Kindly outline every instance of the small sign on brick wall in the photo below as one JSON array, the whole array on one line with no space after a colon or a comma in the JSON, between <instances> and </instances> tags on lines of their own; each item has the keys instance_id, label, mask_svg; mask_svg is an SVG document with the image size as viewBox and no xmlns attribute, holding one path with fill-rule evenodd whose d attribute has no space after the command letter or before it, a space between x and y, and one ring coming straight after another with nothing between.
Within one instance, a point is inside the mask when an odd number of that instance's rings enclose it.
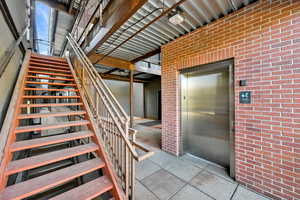
<instances>
[{"instance_id":1,"label":"small sign on brick wall","mask_svg":"<svg viewBox=\"0 0 300 200\"><path fill-rule=\"evenodd\" d=\"M251 91L241 91L240 94L240 103L243 104L250 104L251 102Z\"/></svg>"}]
</instances>

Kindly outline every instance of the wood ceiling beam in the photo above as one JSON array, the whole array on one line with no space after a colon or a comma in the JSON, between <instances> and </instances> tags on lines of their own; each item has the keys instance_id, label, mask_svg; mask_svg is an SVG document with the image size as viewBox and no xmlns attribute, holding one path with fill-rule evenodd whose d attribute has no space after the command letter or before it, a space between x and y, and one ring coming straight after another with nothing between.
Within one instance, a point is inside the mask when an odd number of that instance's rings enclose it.
<instances>
[{"instance_id":1,"label":"wood ceiling beam","mask_svg":"<svg viewBox=\"0 0 300 200\"><path fill-rule=\"evenodd\" d=\"M121 81L130 82L130 78L125 76L121 76L112 74L109 74L99 73L100 75L103 79L112 80L116 80ZM138 79L134 78L133 81L137 83L148 83L152 81Z\"/></svg>"},{"instance_id":2,"label":"wood ceiling beam","mask_svg":"<svg viewBox=\"0 0 300 200\"><path fill-rule=\"evenodd\" d=\"M120 69L117 68L114 68L110 70L103 73L104 74L111 74L111 73L116 71Z\"/></svg>"},{"instance_id":3,"label":"wood ceiling beam","mask_svg":"<svg viewBox=\"0 0 300 200\"><path fill-rule=\"evenodd\" d=\"M128 61L121 59L108 56L104 58L104 59L97 62L98 59L104 55L100 54L94 54L90 56L89 57L90 61L94 64L98 64L111 67L122 69L131 70L135 70L135 65Z\"/></svg>"},{"instance_id":4,"label":"wood ceiling beam","mask_svg":"<svg viewBox=\"0 0 300 200\"><path fill-rule=\"evenodd\" d=\"M86 52L90 55L94 54L96 49L102 45L107 39L123 25L133 14L147 2L147 0L120 0L118 1L114 1L112 4L116 2L117 6L115 6L111 5L111 8L107 9L103 15L104 23L104 28L100 29L100 30L93 39L90 43L89 47L86 48Z\"/></svg>"},{"instance_id":5,"label":"wood ceiling beam","mask_svg":"<svg viewBox=\"0 0 300 200\"><path fill-rule=\"evenodd\" d=\"M143 55L139 57L132 60L130 61L133 63L135 63L146 59L150 57L160 53L161 51L160 47L159 49L154 50Z\"/></svg>"}]
</instances>

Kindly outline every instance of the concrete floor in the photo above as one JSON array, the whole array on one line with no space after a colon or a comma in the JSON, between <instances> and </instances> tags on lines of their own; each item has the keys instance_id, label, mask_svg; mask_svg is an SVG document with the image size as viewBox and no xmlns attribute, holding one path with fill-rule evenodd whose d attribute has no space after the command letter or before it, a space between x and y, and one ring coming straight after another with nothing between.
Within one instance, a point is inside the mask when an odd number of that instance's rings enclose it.
<instances>
[{"instance_id":1,"label":"concrete floor","mask_svg":"<svg viewBox=\"0 0 300 200\"><path fill-rule=\"evenodd\" d=\"M155 152L154 156L136 164L136 200L217 200L267 200L268 198L262 196L245 188L232 180L227 174L225 169L203 160L187 155L178 158L160 150L161 130L157 128L139 125L139 123L150 121L146 119L141 119L136 121L134 128L138 130L137 138L138 142Z\"/></svg>"},{"instance_id":2,"label":"concrete floor","mask_svg":"<svg viewBox=\"0 0 300 200\"><path fill-rule=\"evenodd\" d=\"M132 127L138 131L138 132L136 136L137 141L151 146L157 148L161 148L161 129L147 126L141 125L141 123L154 121L150 119L148 119L136 118L134 121L134 127Z\"/></svg>"},{"instance_id":3,"label":"concrete floor","mask_svg":"<svg viewBox=\"0 0 300 200\"><path fill-rule=\"evenodd\" d=\"M267 200L267 198L247 189L230 178L224 168L221 167L209 162L189 155L185 155L179 158L176 157L164 152L159 149L144 145L156 152L155 155L150 158L139 163L137 163L136 170L136 199L139 200L217 200Z\"/></svg>"},{"instance_id":4,"label":"concrete floor","mask_svg":"<svg viewBox=\"0 0 300 200\"><path fill-rule=\"evenodd\" d=\"M202 159L197 158L190 155L185 155L179 158L178 158L160 150L161 134L161 130L156 128L144 126L138 124L152 120L139 119L135 121L134 128L138 130L137 137L137 141L145 146L155 152L154 156L137 164L136 169L136 199L139 200L220 200L267 200L267 198L247 189L231 179L225 169L217 165Z\"/></svg>"}]
</instances>

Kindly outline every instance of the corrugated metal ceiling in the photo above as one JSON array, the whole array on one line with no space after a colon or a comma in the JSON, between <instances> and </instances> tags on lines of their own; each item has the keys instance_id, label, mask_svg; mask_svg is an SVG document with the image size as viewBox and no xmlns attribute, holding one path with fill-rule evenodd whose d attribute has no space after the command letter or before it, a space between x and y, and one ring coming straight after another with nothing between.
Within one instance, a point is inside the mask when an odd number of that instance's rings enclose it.
<instances>
[{"instance_id":1,"label":"corrugated metal ceiling","mask_svg":"<svg viewBox=\"0 0 300 200\"><path fill-rule=\"evenodd\" d=\"M67 33L71 31L74 19L74 16L62 11L51 8L51 12L49 28L50 32L49 35L52 46L51 47L51 53L56 56L60 56L61 52L62 51L66 41L66 37ZM59 3L69 6L72 1L70 0L55 0ZM73 8L77 9L79 5L81 1L81 0L74 0L73 3Z\"/></svg>"},{"instance_id":2,"label":"corrugated metal ceiling","mask_svg":"<svg viewBox=\"0 0 300 200\"><path fill-rule=\"evenodd\" d=\"M165 16L148 27L143 31L130 40L109 55L111 56L127 60L132 60L159 48L163 45L204 25L208 24L217 19L253 2L253 0L187 0L179 6L183 13L185 20L181 25L174 25L169 22L167 16ZM106 54L137 31L161 14L162 11L170 7L179 0L148 0L148 2L141 8L117 31L96 51L102 54ZM150 15L144 19L141 20L145 15Z\"/></svg>"},{"instance_id":3,"label":"corrugated metal ceiling","mask_svg":"<svg viewBox=\"0 0 300 200\"><path fill-rule=\"evenodd\" d=\"M54 36L54 48L53 55L59 56L63 48L65 41L67 33L71 31L72 26L73 22L73 16L67 14L67 13L59 11L57 15L57 21Z\"/></svg>"}]
</instances>

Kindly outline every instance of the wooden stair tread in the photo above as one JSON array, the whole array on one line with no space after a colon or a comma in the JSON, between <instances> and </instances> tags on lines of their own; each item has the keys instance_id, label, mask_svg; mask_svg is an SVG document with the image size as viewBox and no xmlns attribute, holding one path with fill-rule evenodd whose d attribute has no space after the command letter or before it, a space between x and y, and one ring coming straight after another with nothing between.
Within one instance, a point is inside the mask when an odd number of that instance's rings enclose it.
<instances>
[{"instance_id":1,"label":"wooden stair tread","mask_svg":"<svg viewBox=\"0 0 300 200\"><path fill-rule=\"evenodd\" d=\"M48 60L62 62L66 62L66 59L61 57L50 56L44 55L33 53L32 53L30 58L35 58L41 60Z\"/></svg>"},{"instance_id":2,"label":"wooden stair tread","mask_svg":"<svg viewBox=\"0 0 300 200\"><path fill-rule=\"evenodd\" d=\"M38 59L33 57L29 59L31 60L30 61L38 62L47 63L59 64L68 66L68 63L65 61L54 61L42 59Z\"/></svg>"},{"instance_id":3,"label":"wooden stair tread","mask_svg":"<svg viewBox=\"0 0 300 200\"><path fill-rule=\"evenodd\" d=\"M10 147L10 151L14 152L17 151L33 148L35 148L43 146L48 145L65 142L74 140L79 139L85 138L93 136L93 132L91 131L79 131L77 132L70 133L59 135L51 136L34 139L28 140L20 141L13 143Z\"/></svg>"},{"instance_id":4,"label":"wooden stair tread","mask_svg":"<svg viewBox=\"0 0 300 200\"><path fill-rule=\"evenodd\" d=\"M113 187L112 183L107 176L102 176L84 184L77 187L61 194L50 199L51 200L63 200L70 199L83 200L92 199L112 189Z\"/></svg>"},{"instance_id":5,"label":"wooden stair tread","mask_svg":"<svg viewBox=\"0 0 300 200\"><path fill-rule=\"evenodd\" d=\"M70 68L65 66L61 66L58 64L55 65L51 64L47 64L43 63L35 62L30 61L29 64L31 66L41 67L45 67L49 68L47 67L54 69L69 70Z\"/></svg>"},{"instance_id":6,"label":"wooden stair tread","mask_svg":"<svg viewBox=\"0 0 300 200\"><path fill-rule=\"evenodd\" d=\"M42 67L29 66L29 69L40 70L48 71L53 72L60 72L70 74L70 70L55 69Z\"/></svg>"},{"instance_id":7,"label":"wooden stair tread","mask_svg":"<svg viewBox=\"0 0 300 200\"><path fill-rule=\"evenodd\" d=\"M48 153L40 154L42 155L33 156L26 158L18 160L12 161L9 163L6 169L6 175L9 175L23 171L24 171L42 166L52 163L67 159L81 155L87 153L95 151L99 148L98 147L97 145L93 143L88 143L90 144L80 145L78 146L55 151Z\"/></svg>"},{"instance_id":8,"label":"wooden stair tread","mask_svg":"<svg viewBox=\"0 0 300 200\"><path fill-rule=\"evenodd\" d=\"M79 120L77 121L59 122L60 123L45 125L41 125L23 126L18 127L15 129L15 133L19 133L35 131L46 130L51 129L62 128L72 126L77 126L86 125L90 123L88 120Z\"/></svg>"},{"instance_id":9,"label":"wooden stair tread","mask_svg":"<svg viewBox=\"0 0 300 200\"><path fill-rule=\"evenodd\" d=\"M60 63L67 63L66 59L64 58L58 59L52 60L54 59L44 59L40 57L31 56L30 60L35 60L42 61Z\"/></svg>"},{"instance_id":10,"label":"wooden stair tread","mask_svg":"<svg viewBox=\"0 0 300 200\"><path fill-rule=\"evenodd\" d=\"M49 104L46 103L42 104L22 104L19 106L23 108L28 107L54 107L69 106L81 106L84 104L82 103L51 103Z\"/></svg>"},{"instance_id":11,"label":"wooden stair tread","mask_svg":"<svg viewBox=\"0 0 300 200\"><path fill-rule=\"evenodd\" d=\"M76 92L80 90L77 89L60 89L52 88L54 89L44 88L24 88L25 91L72 91Z\"/></svg>"},{"instance_id":12,"label":"wooden stair tread","mask_svg":"<svg viewBox=\"0 0 300 200\"><path fill-rule=\"evenodd\" d=\"M25 114L21 114L16 118L21 119L38 118L43 117L51 117L68 116L79 115L86 114L86 111L82 111L82 110L80 111L75 111L59 112L55 112L41 113Z\"/></svg>"},{"instance_id":13,"label":"wooden stair tread","mask_svg":"<svg viewBox=\"0 0 300 200\"><path fill-rule=\"evenodd\" d=\"M29 70L28 73L40 74L45 75L59 76L62 77L73 77L73 75L69 74L65 74L57 73L53 72L55 73L50 72L46 72L31 70Z\"/></svg>"},{"instance_id":14,"label":"wooden stair tread","mask_svg":"<svg viewBox=\"0 0 300 200\"><path fill-rule=\"evenodd\" d=\"M104 167L105 163L98 158L96 158L91 160L79 163L47 174L19 183L6 187L0 194L0 199L22 199L31 196L40 192L45 191L61 184L83 175Z\"/></svg>"},{"instance_id":15,"label":"wooden stair tread","mask_svg":"<svg viewBox=\"0 0 300 200\"><path fill-rule=\"evenodd\" d=\"M31 64L38 65L47 66L51 66L58 67L66 69L70 69L68 64L67 63L57 62L50 61L40 60L34 59L30 59L29 63Z\"/></svg>"},{"instance_id":16,"label":"wooden stair tread","mask_svg":"<svg viewBox=\"0 0 300 200\"><path fill-rule=\"evenodd\" d=\"M41 98L51 98L60 99L64 98L68 99L73 98L80 98L80 96L54 96L40 95L32 95L28 96L30 95L26 95L22 97L27 99L30 98L36 98L34 99Z\"/></svg>"},{"instance_id":17,"label":"wooden stair tread","mask_svg":"<svg viewBox=\"0 0 300 200\"><path fill-rule=\"evenodd\" d=\"M36 76L30 75L24 76L27 78L41 79L52 80L69 81L74 81L73 77L72 79L63 78L49 77Z\"/></svg>"},{"instance_id":18,"label":"wooden stair tread","mask_svg":"<svg viewBox=\"0 0 300 200\"><path fill-rule=\"evenodd\" d=\"M59 83L45 82L30 81L27 81L24 83L29 84L34 84L45 85L49 85L64 86L76 86L75 82L74 84L64 83Z\"/></svg>"}]
</instances>

